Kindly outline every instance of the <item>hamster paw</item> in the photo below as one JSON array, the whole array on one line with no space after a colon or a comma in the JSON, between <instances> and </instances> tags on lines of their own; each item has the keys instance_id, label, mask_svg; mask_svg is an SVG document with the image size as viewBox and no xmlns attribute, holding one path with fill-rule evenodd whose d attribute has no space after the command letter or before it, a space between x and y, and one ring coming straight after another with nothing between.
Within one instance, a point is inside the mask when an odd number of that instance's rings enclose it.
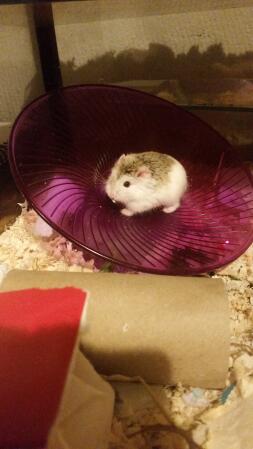
<instances>
[{"instance_id":1,"label":"hamster paw","mask_svg":"<svg viewBox=\"0 0 253 449\"><path fill-rule=\"evenodd\" d=\"M163 208L163 212L167 213L171 213L178 209L180 205L179 203L176 204L172 206L166 207Z\"/></svg>"},{"instance_id":2,"label":"hamster paw","mask_svg":"<svg viewBox=\"0 0 253 449\"><path fill-rule=\"evenodd\" d=\"M125 208L121 210L121 213L126 216L132 216L134 213L130 210L126 208Z\"/></svg>"}]
</instances>

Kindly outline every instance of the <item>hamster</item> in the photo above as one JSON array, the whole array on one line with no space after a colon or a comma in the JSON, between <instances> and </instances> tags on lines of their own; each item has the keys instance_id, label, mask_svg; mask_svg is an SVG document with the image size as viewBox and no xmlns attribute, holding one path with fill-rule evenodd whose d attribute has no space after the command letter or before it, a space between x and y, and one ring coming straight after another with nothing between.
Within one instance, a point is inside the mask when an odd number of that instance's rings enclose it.
<instances>
[{"instance_id":1,"label":"hamster","mask_svg":"<svg viewBox=\"0 0 253 449\"><path fill-rule=\"evenodd\" d=\"M184 167L175 159L171 156L153 151L147 151L147 152L123 155L118 159L113 167L105 185L105 190L110 199L116 203L120 203L125 206L120 210L123 215L130 216L149 211L156 208L162 207L164 213L171 213L178 209L181 199L187 188L187 176Z\"/></svg>"}]
</instances>

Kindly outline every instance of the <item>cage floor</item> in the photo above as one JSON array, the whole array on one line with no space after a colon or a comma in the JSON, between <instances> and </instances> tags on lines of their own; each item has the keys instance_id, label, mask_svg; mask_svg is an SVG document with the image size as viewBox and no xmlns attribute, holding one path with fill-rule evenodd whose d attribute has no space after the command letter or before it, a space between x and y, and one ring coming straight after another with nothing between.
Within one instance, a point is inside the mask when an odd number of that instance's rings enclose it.
<instances>
[{"instance_id":1,"label":"cage floor","mask_svg":"<svg viewBox=\"0 0 253 449\"><path fill-rule=\"evenodd\" d=\"M227 387L224 391L189 388L178 385L172 388L164 386L151 387L152 392L156 395L168 415L170 422L166 421L163 415L144 386L140 384L124 384L112 383L117 392L117 398L110 442L109 449L152 449L156 447L160 449L176 448L183 449L212 448L212 433L210 427L220 415L232 412L234 408L240 407L245 398L253 392L253 380L251 375L253 368L253 244L245 254L232 264L216 275L224 280L228 294L230 309L231 337L231 346ZM53 251L55 240L60 237L53 236L46 247L41 238L34 238L30 227L34 219L34 211L27 213L24 208L22 213L11 226L0 235L0 274L13 268L36 270L87 271L95 271L94 263L76 258L73 264L66 247L68 242L61 240L63 251L58 258ZM230 430L224 427L224 433Z\"/></svg>"}]
</instances>

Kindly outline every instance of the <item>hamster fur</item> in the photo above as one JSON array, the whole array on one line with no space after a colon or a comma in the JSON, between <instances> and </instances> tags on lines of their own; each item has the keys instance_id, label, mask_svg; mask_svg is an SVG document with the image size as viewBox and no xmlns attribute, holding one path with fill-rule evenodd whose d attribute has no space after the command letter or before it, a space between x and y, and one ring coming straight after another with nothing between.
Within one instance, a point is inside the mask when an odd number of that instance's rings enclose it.
<instances>
[{"instance_id":1,"label":"hamster fur","mask_svg":"<svg viewBox=\"0 0 253 449\"><path fill-rule=\"evenodd\" d=\"M116 162L112 169L111 173L106 182L105 189L108 196L114 202L123 204L125 207L120 211L123 215L130 216L148 211L162 206L165 213L173 213L180 205L181 199L187 188L187 176L184 167L175 159L171 156L153 151L149 151L141 153L122 155Z\"/></svg>"}]
</instances>

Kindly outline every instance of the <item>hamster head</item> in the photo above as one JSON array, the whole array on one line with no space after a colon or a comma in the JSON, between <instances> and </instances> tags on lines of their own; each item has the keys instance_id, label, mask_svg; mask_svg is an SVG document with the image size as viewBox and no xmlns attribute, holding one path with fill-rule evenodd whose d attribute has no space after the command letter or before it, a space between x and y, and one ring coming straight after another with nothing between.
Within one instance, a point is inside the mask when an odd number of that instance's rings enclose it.
<instances>
[{"instance_id":1,"label":"hamster head","mask_svg":"<svg viewBox=\"0 0 253 449\"><path fill-rule=\"evenodd\" d=\"M153 191L157 183L152 174L148 166L146 166L139 162L134 155L129 154L127 155L122 155L115 164L106 183L105 189L107 194L112 201L115 202L121 203L127 206L130 202L138 202L148 197Z\"/></svg>"}]
</instances>

